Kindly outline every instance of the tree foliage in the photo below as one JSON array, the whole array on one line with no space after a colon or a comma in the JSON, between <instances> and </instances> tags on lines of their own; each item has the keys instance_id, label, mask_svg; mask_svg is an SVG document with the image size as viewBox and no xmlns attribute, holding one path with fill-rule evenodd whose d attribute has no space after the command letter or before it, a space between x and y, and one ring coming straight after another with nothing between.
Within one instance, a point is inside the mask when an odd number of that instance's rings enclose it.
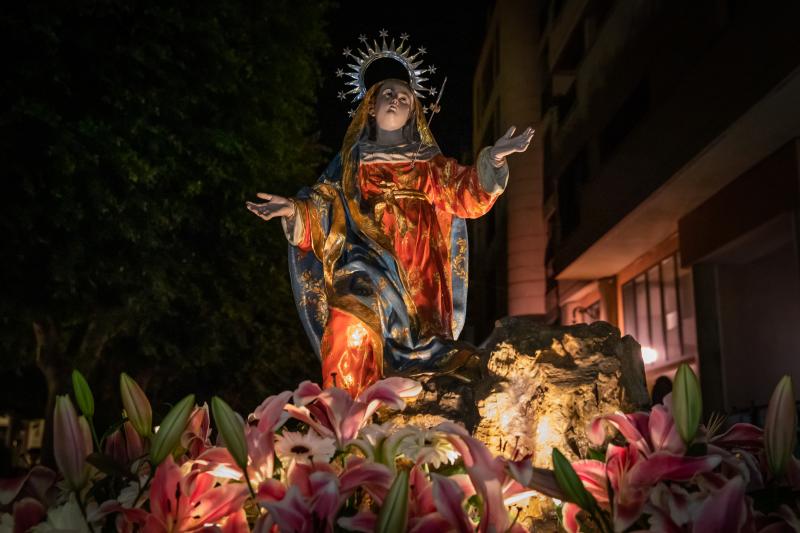
<instances>
[{"instance_id":1,"label":"tree foliage","mask_svg":"<svg viewBox=\"0 0 800 533\"><path fill-rule=\"evenodd\" d=\"M6 370L31 365L37 353L51 389L67 386L71 366L113 389L123 367L146 384L157 405L191 390L208 399L212 390L243 405L319 372L294 310L285 263L285 240L277 223L263 223L244 208L245 200L264 190L291 195L301 183L312 181L321 153L313 138L313 104L320 77L317 61L326 48L323 20L326 6L317 2L274 0L258 2L80 0L76 2L27 1L8 4L0 21L0 38L6 57L0 86L5 104L0 110L0 152L6 176L2 205L2 252L4 297L0 306L1 361Z\"/></svg>"}]
</instances>

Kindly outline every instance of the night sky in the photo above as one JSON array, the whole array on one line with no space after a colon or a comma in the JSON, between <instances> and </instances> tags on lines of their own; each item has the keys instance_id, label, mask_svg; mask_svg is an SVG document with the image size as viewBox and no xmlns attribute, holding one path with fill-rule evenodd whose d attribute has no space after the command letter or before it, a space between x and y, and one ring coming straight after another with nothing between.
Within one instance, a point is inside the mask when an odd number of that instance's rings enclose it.
<instances>
[{"instance_id":1,"label":"night sky","mask_svg":"<svg viewBox=\"0 0 800 533\"><path fill-rule=\"evenodd\" d=\"M442 110L435 118L431 129L443 153L467 163L471 157L472 104L471 100L472 82L487 24L491 1L465 2L454 8L452 3L428 2L405 4L401 2L385 4L361 1L344 2L333 8L328 18L330 22L329 31L332 49L323 63L323 82L318 98L320 142L337 151L349 121L347 111L357 105L337 99L338 90L345 89L344 78L337 78L334 73L338 67L347 70L347 62L341 51L347 46L355 51L361 44L357 37L364 33L370 40L378 38L378 32L384 29L399 42L399 35L409 33L409 42L414 50L421 46L425 47L424 65L436 65L436 73L431 76L431 81L439 88L446 75L448 80L441 102Z\"/></svg>"}]
</instances>

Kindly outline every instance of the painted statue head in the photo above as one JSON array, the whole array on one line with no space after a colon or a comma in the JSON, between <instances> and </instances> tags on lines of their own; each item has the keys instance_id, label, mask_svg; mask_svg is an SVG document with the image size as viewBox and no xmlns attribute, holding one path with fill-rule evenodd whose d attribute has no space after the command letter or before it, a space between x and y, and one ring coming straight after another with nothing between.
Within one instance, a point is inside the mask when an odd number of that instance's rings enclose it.
<instances>
[{"instance_id":1,"label":"painted statue head","mask_svg":"<svg viewBox=\"0 0 800 533\"><path fill-rule=\"evenodd\" d=\"M369 91L366 99L367 112L368 116L364 136L370 140L375 140L378 129L390 132L401 130L403 139L407 142L412 142L419 139L419 135L415 134L416 112L420 107L417 99L407 83L402 80L392 78L376 83Z\"/></svg>"}]
</instances>

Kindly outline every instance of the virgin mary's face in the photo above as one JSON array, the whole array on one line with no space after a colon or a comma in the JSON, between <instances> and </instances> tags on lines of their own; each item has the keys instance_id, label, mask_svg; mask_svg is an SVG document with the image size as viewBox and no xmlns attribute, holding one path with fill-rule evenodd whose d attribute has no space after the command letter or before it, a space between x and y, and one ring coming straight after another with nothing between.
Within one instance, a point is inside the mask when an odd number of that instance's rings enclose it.
<instances>
[{"instance_id":1,"label":"virgin mary's face","mask_svg":"<svg viewBox=\"0 0 800 533\"><path fill-rule=\"evenodd\" d=\"M397 80L388 80L383 82L377 94L374 109L374 115L379 128L386 131L395 131L402 128L406 123L410 117L414 102L413 96L407 84Z\"/></svg>"}]
</instances>

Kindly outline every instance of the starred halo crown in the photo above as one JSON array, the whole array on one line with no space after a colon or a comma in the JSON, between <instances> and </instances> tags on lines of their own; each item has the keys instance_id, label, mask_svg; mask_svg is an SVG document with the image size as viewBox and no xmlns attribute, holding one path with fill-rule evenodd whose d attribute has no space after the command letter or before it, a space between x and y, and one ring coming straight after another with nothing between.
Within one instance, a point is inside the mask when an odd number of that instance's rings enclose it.
<instances>
[{"instance_id":1,"label":"starred halo crown","mask_svg":"<svg viewBox=\"0 0 800 533\"><path fill-rule=\"evenodd\" d=\"M424 93L435 95L437 90L423 86L424 82L428 81L427 75L435 73L436 66L424 67L421 57L426 53L425 47L419 47L416 52L412 52L412 48L407 43L409 36L406 32L401 34L398 45L394 38L389 38L389 32L382 29L379 33L380 43L374 38L371 45L365 35L360 35L359 40L363 46L354 51L350 48L344 48L342 54L351 60L346 70L338 69L335 75L349 79L345 83L346 88L344 92L339 91L339 98L343 100L342 93L354 103L364 98L367 92L365 73L372 63L379 59L386 58L392 59L400 63L408 73L410 88L417 97L423 97Z\"/></svg>"}]
</instances>

